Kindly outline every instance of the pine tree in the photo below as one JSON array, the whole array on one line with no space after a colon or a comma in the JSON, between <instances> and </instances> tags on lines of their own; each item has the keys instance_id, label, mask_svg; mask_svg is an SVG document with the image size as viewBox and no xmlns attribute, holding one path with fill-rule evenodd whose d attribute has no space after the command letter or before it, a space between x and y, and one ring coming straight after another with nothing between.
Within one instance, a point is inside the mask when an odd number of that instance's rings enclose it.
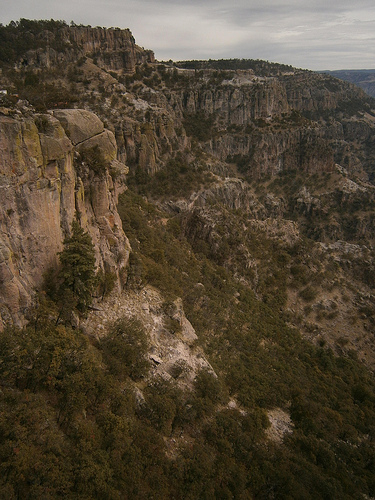
<instances>
[{"instance_id":1,"label":"pine tree","mask_svg":"<svg viewBox=\"0 0 375 500\"><path fill-rule=\"evenodd\" d=\"M72 235L64 240L64 248L59 254L61 266L59 274L60 287L59 288L59 295L60 301L71 309L75 308L82 313L86 312L92 301L92 295L95 284L96 277L95 266L95 252L91 237L80 225L77 219L74 219L72 223Z\"/></svg>"}]
</instances>

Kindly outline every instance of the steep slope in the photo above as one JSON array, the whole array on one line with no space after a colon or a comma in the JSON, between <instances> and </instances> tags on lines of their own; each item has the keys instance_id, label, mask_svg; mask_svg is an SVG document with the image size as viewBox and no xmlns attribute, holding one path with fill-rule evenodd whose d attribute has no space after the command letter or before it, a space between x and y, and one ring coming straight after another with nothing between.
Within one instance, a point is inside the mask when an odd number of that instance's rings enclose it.
<instances>
[{"instance_id":1,"label":"steep slope","mask_svg":"<svg viewBox=\"0 0 375 500\"><path fill-rule=\"evenodd\" d=\"M342 80L347 81L356 85L362 88L366 93L372 97L375 97L375 70L365 70L346 70L326 71L325 73L331 74L333 76Z\"/></svg>"},{"instance_id":2,"label":"steep slope","mask_svg":"<svg viewBox=\"0 0 375 500\"><path fill-rule=\"evenodd\" d=\"M115 273L120 281L126 268L130 249L116 209L117 199L127 168L116 159L116 144L113 134L105 129L98 117L84 110L65 110L46 115L34 115L27 111L23 114L0 115L1 185L2 198L1 209L1 284L0 291L2 320L20 322L26 309L30 304L35 288L40 288L44 274L51 268L56 268L58 261L58 252L62 250L62 240L69 234L71 222L77 212L83 227L90 232L96 249L97 263L104 271ZM96 146L100 152L100 170L95 170L84 162L84 154L95 150ZM109 174L116 171L116 182Z\"/></svg>"},{"instance_id":3,"label":"steep slope","mask_svg":"<svg viewBox=\"0 0 375 500\"><path fill-rule=\"evenodd\" d=\"M51 264L57 265L57 256L75 210L81 213L82 224L90 230L96 244L102 240L96 261L106 272L124 276L129 249L116 214L117 182L125 171L119 160L129 166L128 184L134 190L163 205L170 217L179 214L184 233L190 242L245 281L262 298L281 295L279 307L293 310L293 322L307 334L336 348L337 341L357 350L373 364L367 329L371 328L373 299L371 286L373 231L373 188L366 180L372 181L374 158L374 123L373 102L357 88L328 76L260 61L184 61L177 66L154 63L149 51L138 52L129 30L90 28L21 20L19 24L2 28L3 36L11 41L19 31L28 35L34 46L31 52L22 53L22 44L3 54L4 61L17 61L17 73L5 64L2 77L4 82L16 86L20 96L29 98L38 107L50 101L56 109L62 104L54 99L70 89L81 106L96 112L112 131L104 131L101 121L83 111L56 110L51 114L34 116L26 109L19 116L12 111L12 94L3 98L10 108L4 108L3 126L10 139L4 141L3 170L15 187L37 184L35 204L40 205L39 193L54 200L51 220L35 223L23 213L36 211L23 205L28 198L22 189L23 206L6 188L9 201L4 208L4 275L12 278L5 281L3 315L17 317L17 312L30 302L32 287L40 285L42 272ZM272 285L269 276L275 273L274 265L255 255L250 243L243 242L233 250L233 241L240 241L241 227L267 242L290 246L288 252L305 238L313 240L311 260L326 262L319 270L308 272L300 283L294 274L301 263L289 256L282 273L284 282ZM336 308L339 302L318 289L327 281L321 279L314 291L314 300L301 299L302 290L292 290L296 283L307 288L314 275L329 275L332 252L341 252L334 260L342 269L337 269L334 281L344 283L341 321L335 326L321 318L338 316L335 311L324 311L326 301ZM9 240L9 226L15 235L21 235L20 219L39 243L22 243ZM35 95L41 73L44 79L44 101ZM352 336L345 318L361 317ZM47 246L39 268L38 244L45 239ZM53 44L60 55L53 60L48 55ZM78 65L68 64L72 55L81 57ZM93 147L101 150L99 159L93 157ZM354 279L359 297L350 292ZM343 256L354 251L353 263ZM300 313L309 317L304 321L296 320ZM81 153L81 157L72 165L73 155ZM311 311L320 310L315 317L311 322ZM57 80L56 68L62 69Z\"/></svg>"},{"instance_id":4,"label":"steep slope","mask_svg":"<svg viewBox=\"0 0 375 500\"><path fill-rule=\"evenodd\" d=\"M59 65L74 62L88 55L95 57L100 67L134 73L137 64L154 61L153 51L147 51L137 46L129 29L123 30L116 28L105 28L77 25L73 23L69 26L64 21L37 21L22 19L18 22L13 22L6 26L1 26L1 34L2 44L0 54L0 62L8 66L15 64L20 69L46 69L55 67Z\"/></svg>"}]
</instances>

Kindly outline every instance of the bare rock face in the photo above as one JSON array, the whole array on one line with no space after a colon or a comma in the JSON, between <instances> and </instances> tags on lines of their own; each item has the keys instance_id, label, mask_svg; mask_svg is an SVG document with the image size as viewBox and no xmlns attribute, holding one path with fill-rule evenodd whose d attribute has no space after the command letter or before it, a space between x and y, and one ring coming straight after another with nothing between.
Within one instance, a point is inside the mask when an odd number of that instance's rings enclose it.
<instances>
[{"instance_id":1,"label":"bare rock face","mask_svg":"<svg viewBox=\"0 0 375 500\"><path fill-rule=\"evenodd\" d=\"M215 87L208 89L204 87L198 89L186 91L181 98L186 112L191 113L202 111L207 114L218 113L225 126L234 125L246 125L250 123L255 119L266 118L279 115L290 111L289 105L287 99L285 87L279 83L276 79L270 78L259 78L253 77L250 79L245 79L233 78L220 87ZM238 71L238 77L245 72Z\"/></svg>"},{"instance_id":2,"label":"bare rock face","mask_svg":"<svg viewBox=\"0 0 375 500\"><path fill-rule=\"evenodd\" d=\"M111 28L107 29L98 27L93 28L81 26L67 26L55 33L46 31L41 34L47 42L47 48L43 47L29 51L25 54L20 62L21 66L49 67L59 63L70 62L75 62L81 57L90 56L96 58L99 66L108 70L123 70L128 73L133 73L137 64L142 64L146 62L154 62L154 53L150 50L146 50L136 45L134 38L129 29ZM60 44L54 44L55 39L59 40ZM48 43L52 45L49 48Z\"/></svg>"},{"instance_id":3,"label":"bare rock face","mask_svg":"<svg viewBox=\"0 0 375 500\"><path fill-rule=\"evenodd\" d=\"M63 127L67 135L70 139L73 145L76 145L85 141L103 132L104 130L104 126L100 119L95 115L85 110L68 109L54 110L54 115L59 121Z\"/></svg>"},{"instance_id":4,"label":"bare rock face","mask_svg":"<svg viewBox=\"0 0 375 500\"><path fill-rule=\"evenodd\" d=\"M263 132L257 131L250 135L226 134L213 139L205 146L206 151L224 161L231 157L240 157L246 162L248 171L255 178L260 179L267 175L274 175L280 172L295 169L309 173L322 172L333 172L335 164L333 152L323 134L323 130L315 129L302 130L297 128L285 130L271 130Z\"/></svg>"},{"instance_id":5,"label":"bare rock face","mask_svg":"<svg viewBox=\"0 0 375 500\"><path fill-rule=\"evenodd\" d=\"M216 377L216 373L206 357L203 348L196 343L198 337L192 325L185 315L181 297L170 303L166 303L159 291L149 286L136 290L125 290L119 295L113 294L98 304L96 308L81 325L85 332L99 339L107 334L108 330L115 321L122 318L135 319L141 322L147 334L149 346L148 357L151 361L150 378L160 377L166 380L174 379L180 387L190 389L197 374L202 370L206 370Z\"/></svg>"},{"instance_id":6,"label":"bare rock face","mask_svg":"<svg viewBox=\"0 0 375 500\"><path fill-rule=\"evenodd\" d=\"M277 443L281 443L285 436L292 433L294 428L292 420L289 413L284 410L280 408L275 408L271 410L268 410L267 415L271 426L267 429L266 434L268 439Z\"/></svg>"},{"instance_id":7,"label":"bare rock face","mask_svg":"<svg viewBox=\"0 0 375 500\"><path fill-rule=\"evenodd\" d=\"M318 92L312 84L307 88L308 100L301 97L301 103L296 108L289 81L270 77L258 77L248 71L230 72L228 78L218 85L210 84L210 74L192 85L188 80L184 89L165 88L160 91L142 88L136 98L128 93L128 97L136 112L146 117L141 125L136 119L125 118L117 125L116 136L121 154L132 164L151 174L156 172L173 151L190 147L190 137L186 137L186 124L190 122L190 131L203 119L207 120L207 138L198 138L205 153L221 161L240 161L244 170L255 179L289 170L301 170L308 173L333 171L335 165L333 145L345 149L345 135L355 134L355 126L349 123L346 130L337 124L324 125L304 119L299 112L334 108L338 99L326 89ZM366 136L371 127L363 127L362 136ZM296 88L304 95L303 81Z\"/></svg>"},{"instance_id":8,"label":"bare rock face","mask_svg":"<svg viewBox=\"0 0 375 500\"><path fill-rule=\"evenodd\" d=\"M134 38L129 29L109 28L109 29L97 27L93 28L89 27L77 27L66 28L64 34L70 42L82 48L85 54L94 54L98 59L99 64L113 70L118 70L122 69L131 73L135 71L135 65L154 61L154 53L150 50L145 50L135 44Z\"/></svg>"},{"instance_id":9,"label":"bare rock face","mask_svg":"<svg viewBox=\"0 0 375 500\"><path fill-rule=\"evenodd\" d=\"M166 104L166 108L152 107L147 103L138 99L134 99L133 103L136 109L144 107L143 111L149 113L148 121L142 124L128 117L124 117L117 127L116 134L116 138L121 159L131 164L137 164L140 168L149 173L155 173L163 162L169 158L173 151L179 150L183 150L189 145L189 141L179 121L175 122L175 111L171 109ZM176 129L181 128L181 133L177 136Z\"/></svg>"},{"instance_id":10,"label":"bare rock face","mask_svg":"<svg viewBox=\"0 0 375 500\"><path fill-rule=\"evenodd\" d=\"M97 265L108 271L116 273L120 285L126 271L130 247L122 228L121 220L116 209L117 199L127 167L116 160L116 144L113 134L105 129L101 121L94 114L81 110L66 110L44 115L28 115L0 116L0 284L1 324L8 321L22 323L23 314L29 305L35 289L41 285L44 271L58 265L58 252L62 250L62 241L69 233L75 213L79 213L82 226L90 233L97 252ZM90 147L95 144L102 148L107 162L115 168L118 174L114 182L107 169L99 175L88 167L79 169L74 159L80 148Z\"/></svg>"}]
</instances>

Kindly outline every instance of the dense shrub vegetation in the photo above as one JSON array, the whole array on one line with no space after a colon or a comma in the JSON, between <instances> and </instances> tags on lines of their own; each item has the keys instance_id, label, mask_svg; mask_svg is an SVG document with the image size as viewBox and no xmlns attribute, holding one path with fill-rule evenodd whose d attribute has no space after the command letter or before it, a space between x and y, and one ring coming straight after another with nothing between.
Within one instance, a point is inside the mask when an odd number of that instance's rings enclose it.
<instances>
[{"instance_id":1,"label":"dense shrub vegetation","mask_svg":"<svg viewBox=\"0 0 375 500\"><path fill-rule=\"evenodd\" d=\"M136 168L130 174L128 178L128 183L137 194L147 195L155 198L164 199L168 198L173 199L186 196L190 193L197 191L202 187L208 184L212 177L209 172L205 171L202 164L198 162L189 162L181 155L176 155L176 158L171 159L152 176L148 175L142 168Z\"/></svg>"},{"instance_id":2,"label":"dense shrub vegetation","mask_svg":"<svg viewBox=\"0 0 375 500\"><path fill-rule=\"evenodd\" d=\"M202 60L180 61L175 64L179 67L190 69L205 69L209 68L221 71L230 70L246 70L250 69L255 71L257 75L268 76L271 74L279 74L283 72L291 71L295 68L289 65L274 63L262 60L244 59L222 59L218 60Z\"/></svg>"},{"instance_id":3,"label":"dense shrub vegetation","mask_svg":"<svg viewBox=\"0 0 375 500\"><path fill-rule=\"evenodd\" d=\"M121 197L120 208L127 233L138 239L138 243L131 239L135 252L130 270L132 278L137 277L137 284L151 283L169 294L182 295L189 317L200 334L200 339L219 373L221 388L215 388L202 378L197 387L197 398L204 398L199 405L195 402L195 411L201 416L199 408L214 411L219 419L230 417L235 429L230 432L236 446L227 434L220 434L220 445L216 443L210 453L224 452L235 461L232 470L242 478L240 482L230 486L230 495L236 496L246 481L251 492L258 498L271 498L270 488L278 498L322 498L326 496L336 498L356 496L363 484L352 468L351 448L368 455L371 445L369 440L360 451L354 443L361 433L373 432L372 416L374 409L374 387L371 375L353 359L335 357L328 347L316 348L301 339L300 335L281 321L274 301L282 289L279 281L266 285L271 287L266 302L259 302L249 290L233 280L229 271L215 263L215 257L201 252L192 254L179 222L172 219L167 226L157 222L163 215L142 199L128 192ZM289 408L296 429L281 447L269 444L255 451L249 443L263 442L264 430L267 426L264 410L273 407ZM289 259L294 259L293 278L305 285L311 279L301 257L306 254L302 244L301 249L292 248ZM249 428L245 426L236 410L220 413L213 408L234 395L247 413ZM275 270L279 268L283 252L278 248L269 247L257 238L258 251L266 260L275 259ZM216 422L205 427L205 439L212 445L217 432ZM368 491L372 491L374 470L370 467L371 471L365 472ZM268 480L255 478L258 470L267 470ZM366 394L365 412L358 398L359 393ZM248 443L246 451L237 449L240 443ZM366 429L362 426L364 413L368 415ZM249 452L252 456L251 463L244 458ZM253 479L246 479L245 468ZM200 419L196 417L195 425L200 426ZM195 287L198 281L203 287Z\"/></svg>"},{"instance_id":4,"label":"dense shrub vegetation","mask_svg":"<svg viewBox=\"0 0 375 500\"><path fill-rule=\"evenodd\" d=\"M314 347L283 322L275 309L257 299L248 288L233 279L230 272L203 253L195 253L186 240L179 219L170 219L167 225L161 223L163 214L143 198L129 191L121 197L119 206L125 230L131 239L134 250L129 275L129 288L148 283L158 287L171 299L182 295L187 314L199 334L200 340L218 374L218 379L206 371L199 374L191 391L181 391L176 382L148 379L147 338L140 323L121 319L111 326L108 335L100 341L90 340L81 332L51 321L53 307L42 297L30 314L29 325L23 329L9 328L1 335L0 492L2 498L156 498L160 499L233 498L331 498L350 499L373 494L375 486L375 456L371 438L375 429L375 387L373 379L363 366L349 357L335 357L327 347ZM289 411L295 428L282 445L264 439L268 423L265 411L279 406ZM301 264L293 267L293 275L304 282L306 272ZM230 398L234 398L240 407L227 407ZM143 400L137 396L141 388Z\"/></svg>"}]
</instances>

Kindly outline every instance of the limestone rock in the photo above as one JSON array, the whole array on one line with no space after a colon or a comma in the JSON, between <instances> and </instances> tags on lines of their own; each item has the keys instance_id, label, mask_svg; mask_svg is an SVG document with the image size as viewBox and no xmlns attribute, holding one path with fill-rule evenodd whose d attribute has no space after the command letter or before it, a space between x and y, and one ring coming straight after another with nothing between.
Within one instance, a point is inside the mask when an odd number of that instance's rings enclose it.
<instances>
[{"instance_id":1,"label":"limestone rock","mask_svg":"<svg viewBox=\"0 0 375 500\"><path fill-rule=\"evenodd\" d=\"M293 431L294 426L291 419L290 414L284 410L280 408L275 408L267 411L270 426L266 432L268 439L277 443L281 443L286 435L291 434Z\"/></svg>"},{"instance_id":2,"label":"limestone rock","mask_svg":"<svg viewBox=\"0 0 375 500\"><path fill-rule=\"evenodd\" d=\"M181 298L166 306L160 293L152 287L148 286L137 291L128 289L117 295L113 294L100 303L100 309L91 312L89 316L80 326L89 334L99 338L105 336L108 328L115 321L120 318L135 318L142 323L149 339L149 358L152 362L152 367L150 371L150 377L161 377L165 379L174 378L181 387L191 388L194 380L200 370L207 370L216 377L216 373L208 361L203 351L196 343L197 335L193 327L185 315ZM181 331L177 333L170 330L168 326L168 321L171 317L180 323Z\"/></svg>"},{"instance_id":3,"label":"limestone rock","mask_svg":"<svg viewBox=\"0 0 375 500\"><path fill-rule=\"evenodd\" d=\"M204 189L193 195L192 194L190 208L194 206L199 207L203 207L218 200L226 207L230 209L241 209L254 215L264 210L254 195L248 184L239 179L233 178L226 178L224 179L212 184L208 189Z\"/></svg>"},{"instance_id":4,"label":"limestone rock","mask_svg":"<svg viewBox=\"0 0 375 500\"><path fill-rule=\"evenodd\" d=\"M177 298L173 304L172 311L170 312L171 318L179 322L181 330L180 329L179 336L180 338L189 345L194 343L198 338L198 337L193 327L190 322L186 317L184 312L181 298Z\"/></svg>"},{"instance_id":5,"label":"limestone rock","mask_svg":"<svg viewBox=\"0 0 375 500\"><path fill-rule=\"evenodd\" d=\"M40 126L42 129L39 134L39 136L42 152L44 164L48 165L54 161L63 160L66 156L68 151L72 151L72 143L66 135L64 130L59 120L50 115L42 115L39 117L40 121Z\"/></svg>"},{"instance_id":6,"label":"limestone rock","mask_svg":"<svg viewBox=\"0 0 375 500\"><path fill-rule=\"evenodd\" d=\"M0 116L0 148L1 166L0 175L10 177L26 175L26 180L28 175L43 163L42 153L40 143L38 136L38 130L33 119L26 117L24 119L17 117Z\"/></svg>"}]
</instances>

